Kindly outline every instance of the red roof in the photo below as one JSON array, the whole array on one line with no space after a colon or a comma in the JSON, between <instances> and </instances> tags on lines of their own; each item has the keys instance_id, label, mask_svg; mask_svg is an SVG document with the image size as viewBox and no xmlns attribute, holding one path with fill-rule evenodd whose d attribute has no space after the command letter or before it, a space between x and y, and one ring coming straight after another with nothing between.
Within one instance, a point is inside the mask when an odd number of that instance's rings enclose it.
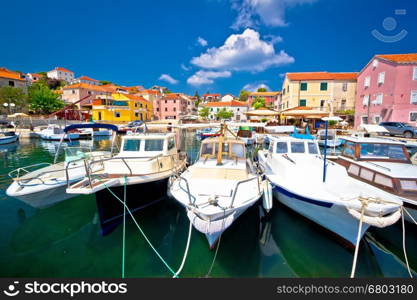
<instances>
[{"instance_id":1,"label":"red roof","mask_svg":"<svg viewBox=\"0 0 417 300\"><path fill-rule=\"evenodd\" d=\"M64 90L71 89L84 89L96 91L103 92L112 92L112 89L109 88L104 86L100 86L84 83L77 83L75 84L74 84L66 86L63 87Z\"/></svg>"},{"instance_id":2,"label":"red roof","mask_svg":"<svg viewBox=\"0 0 417 300\"><path fill-rule=\"evenodd\" d=\"M207 107L244 107L248 105L244 102L236 101L237 100L233 100L229 102L209 102L204 105Z\"/></svg>"},{"instance_id":3,"label":"red roof","mask_svg":"<svg viewBox=\"0 0 417 300\"><path fill-rule=\"evenodd\" d=\"M73 73L73 72L64 68L60 67L56 67L55 70L56 70L69 73Z\"/></svg>"},{"instance_id":4,"label":"red roof","mask_svg":"<svg viewBox=\"0 0 417 300\"><path fill-rule=\"evenodd\" d=\"M204 94L203 97L209 97L210 96L215 97L219 97L222 95L215 93L217 94Z\"/></svg>"},{"instance_id":5,"label":"red roof","mask_svg":"<svg viewBox=\"0 0 417 300\"><path fill-rule=\"evenodd\" d=\"M17 80L23 80L25 79L21 78L21 74L18 72L11 71L5 68L1 68L0 66L0 77L5 78Z\"/></svg>"},{"instance_id":6,"label":"red roof","mask_svg":"<svg viewBox=\"0 0 417 300\"><path fill-rule=\"evenodd\" d=\"M98 80L93 79L87 76L82 76L78 78L80 80L84 80L98 82Z\"/></svg>"},{"instance_id":7,"label":"red roof","mask_svg":"<svg viewBox=\"0 0 417 300\"><path fill-rule=\"evenodd\" d=\"M147 102L149 101L144 98L140 96L136 96L131 94L124 94L125 97L131 100L139 101L143 101Z\"/></svg>"},{"instance_id":8,"label":"red roof","mask_svg":"<svg viewBox=\"0 0 417 300\"><path fill-rule=\"evenodd\" d=\"M356 80L357 78L358 73L354 72L346 73L340 73L320 72L305 72L301 73L287 73L287 77L291 80L297 80L295 81L306 80Z\"/></svg>"},{"instance_id":9,"label":"red roof","mask_svg":"<svg viewBox=\"0 0 417 300\"><path fill-rule=\"evenodd\" d=\"M417 63L417 53L411 53L409 54L396 54L380 55L376 55L376 57L391 61L398 63Z\"/></svg>"}]
</instances>

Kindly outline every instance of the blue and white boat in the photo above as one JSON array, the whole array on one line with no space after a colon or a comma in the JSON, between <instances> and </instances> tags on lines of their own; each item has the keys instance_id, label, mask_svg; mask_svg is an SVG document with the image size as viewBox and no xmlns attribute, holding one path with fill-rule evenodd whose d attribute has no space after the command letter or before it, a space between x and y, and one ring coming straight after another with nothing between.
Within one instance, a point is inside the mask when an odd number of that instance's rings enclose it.
<instances>
[{"instance_id":1,"label":"blue and white boat","mask_svg":"<svg viewBox=\"0 0 417 300\"><path fill-rule=\"evenodd\" d=\"M265 175L272 185L274 196L282 203L293 210L341 237L351 245L356 245L358 233L358 219L362 218L363 222L360 239L371 225L382 227L388 226L396 222L401 216L401 207L403 203L399 197L388 193L382 190L350 177L344 167L333 162L325 160L320 153L317 140L295 138L290 136L284 137L269 137L269 149L258 151L259 164Z\"/></svg>"}]
</instances>

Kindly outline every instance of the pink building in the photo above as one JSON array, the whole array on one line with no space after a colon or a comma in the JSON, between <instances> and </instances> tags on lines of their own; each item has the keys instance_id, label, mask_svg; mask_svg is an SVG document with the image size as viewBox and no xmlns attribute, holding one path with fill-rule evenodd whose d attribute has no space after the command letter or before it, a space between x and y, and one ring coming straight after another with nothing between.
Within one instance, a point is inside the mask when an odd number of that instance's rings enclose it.
<instances>
[{"instance_id":1,"label":"pink building","mask_svg":"<svg viewBox=\"0 0 417 300\"><path fill-rule=\"evenodd\" d=\"M249 94L248 99L248 105L251 107L256 98L264 98L265 100L265 105L266 107L277 108L279 100L281 93L280 91L273 91L271 92L253 92Z\"/></svg>"},{"instance_id":2,"label":"pink building","mask_svg":"<svg viewBox=\"0 0 417 300\"><path fill-rule=\"evenodd\" d=\"M67 104L78 102L78 101L82 99L84 100L76 104L79 107L91 108L93 100L97 98L97 96L102 95L110 96L113 92L110 87L99 86L88 84L82 83L78 83L63 87L62 92L63 90L62 96L62 100Z\"/></svg>"},{"instance_id":3,"label":"pink building","mask_svg":"<svg viewBox=\"0 0 417 300\"><path fill-rule=\"evenodd\" d=\"M403 122L417 124L417 53L412 54L382 55L376 55L373 58L358 75L357 86L357 93L355 107L355 128L362 124L376 124L389 121Z\"/></svg>"},{"instance_id":4,"label":"pink building","mask_svg":"<svg viewBox=\"0 0 417 300\"><path fill-rule=\"evenodd\" d=\"M181 96L181 94L175 93L166 94L161 98L158 112L161 120L165 120L170 119L179 120L181 116L186 115L187 113L187 99Z\"/></svg>"}]
</instances>

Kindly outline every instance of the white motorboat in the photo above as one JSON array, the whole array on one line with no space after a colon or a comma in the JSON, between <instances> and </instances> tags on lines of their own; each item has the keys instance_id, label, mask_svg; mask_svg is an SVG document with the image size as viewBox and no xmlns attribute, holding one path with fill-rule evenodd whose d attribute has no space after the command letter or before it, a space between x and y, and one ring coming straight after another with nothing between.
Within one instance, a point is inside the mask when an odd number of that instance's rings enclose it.
<instances>
[{"instance_id":1,"label":"white motorboat","mask_svg":"<svg viewBox=\"0 0 417 300\"><path fill-rule=\"evenodd\" d=\"M257 201L262 195L261 178L257 173L251 161L246 158L245 142L235 136L226 138L226 125L222 124L219 137L207 138L202 142L199 156L197 161L179 176L172 177L168 193L186 208L188 218L196 229L206 235L210 248L214 246L220 236L240 215Z\"/></svg>"},{"instance_id":2,"label":"white motorboat","mask_svg":"<svg viewBox=\"0 0 417 300\"><path fill-rule=\"evenodd\" d=\"M110 158L99 160L84 160L88 171L84 179L74 184L70 184L66 190L67 194L95 194L103 235L110 233L121 222L124 212L124 205L115 198L126 199L126 204L132 212L148 206L161 200L166 197L168 178L186 167L186 156L177 150L175 133L133 133L121 137L120 153Z\"/></svg>"},{"instance_id":3,"label":"white motorboat","mask_svg":"<svg viewBox=\"0 0 417 300\"><path fill-rule=\"evenodd\" d=\"M41 130L38 134L41 138L45 140L49 140L60 141L61 139L66 140L74 140L79 139L79 134L77 133L64 133L63 129L57 125L53 124L51 124L45 129Z\"/></svg>"},{"instance_id":4,"label":"white motorboat","mask_svg":"<svg viewBox=\"0 0 417 300\"><path fill-rule=\"evenodd\" d=\"M323 147L326 146L329 148L333 148L341 146L342 142L342 139L338 138L337 135L337 131L334 129L330 129L329 131L328 129L327 143L326 140L325 130L319 130L317 134L318 144Z\"/></svg>"},{"instance_id":5,"label":"white motorboat","mask_svg":"<svg viewBox=\"0 0 417 300\"><path fill-rule=\"evenodd\" d=\"M360 235L360 239L371 224L382 227L395 223L401 216L402 201L400 197L393 195L350 177L345 168L333 162L324 159L321 155L316 140L306 139L300 139L292 137L269 137L270 143L268 150L262 150L258 152L259 165L272 185L274 194L279 201L300 214L341 237L352 245L356 244L358 233L358 219L363 218L364 222Z\"/></svg>"},{"instance_id":6,"label":"white motorboat","mask_svg":"<svg viewBox=\"0 0 417 300\"><path fill-rule=\"evenodd\" d=\"M405 143L391 139L382 138L360 137L346 137L343 149L341 155L337 157L336 163L345 167L350 176L362 182L396 196L404 202L404 206L416 221L417 219L417 165L413 164L413 160L408 153ZM406 212L405 219L409 221L413 221Z\"/></svg>"},{"instance_id":7,"label":"white motorboat","mask_svg":"<svg viewBox=\"0 0 417 300\"><path fill-rule=\"evenodd\" d=\"M3 145L12 143L16 142L19 138L19 134L18 134L14 132L0 132L0 145Z\"/></svg>"},{"instance_id":8,"label":"white motorboat","mask_svg":"<svg viewBox=\"0 0 417 300\"><path fill-rule=\"evenodd\" d=\"M90 148L82 147L69 147L65 148L65 160L62 162L57 162L58 157L64 136L62 135L62 139L55 153L55 159L53 164L49 163L44 163L36 164L19 168L10 172L9 176L13 179L13 183L9 186L6 192L8 196L14 197L36 208L44 208L75 196L77 194L67 194L66 191L67 184L71 184L79 181L85 178L86 174L86 170L84 160L94 161L112 156L110 151L94 151ZM104 126L117 131L117 127L113 125L101 124L96 124L93 126ZM65 127L64 132L77 128L76 124Z\"/></svg>"},{"instance_id":9,"label":"white motorboat","mask_svg":"<svg viewBox=\"0 0 417 300\"><path fill-rule=\"evenodd\" d=\"M93 137L106 136L111 136L112 134L111 130L96 128L86 128L84 131L87 133L91 134Z\"/></svg>"}]
</instances>

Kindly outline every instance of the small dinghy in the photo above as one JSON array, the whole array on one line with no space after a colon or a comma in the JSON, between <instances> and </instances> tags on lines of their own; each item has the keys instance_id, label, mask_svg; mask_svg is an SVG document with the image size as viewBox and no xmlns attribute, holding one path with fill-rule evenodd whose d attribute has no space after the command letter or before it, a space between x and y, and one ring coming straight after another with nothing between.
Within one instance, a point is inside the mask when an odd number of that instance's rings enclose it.
<instances>
[{"instance_id":1,"label":"small dinghy","mask_svg":"<svg viewBox=\"0 0 417 300\"><path fill-rule=\"evenodd\" d=\"M0 145L3 145L12 143L16 142L19 138L19 134L17 134L14 132L0 132Z\"/></svg>"},{"instance_id":2,"label":"small dinghy","mask_svg":"<svg viewBox=\"0 0 417 300\"><path fill-rule=\"evenodd\" d=\"M179 176L172 177L168 193L186 208L188 218L195 228L206 236L211 249L223 232L236 221L239 216L260 199L263 193L261 178L256 172L252 162L246 158L245 143L231 132L232 137L226 137L227 124L222 124L219 137L205 139L202 143L199 157L196 163L191 166Z\"/></svg>"}]
</instances>

